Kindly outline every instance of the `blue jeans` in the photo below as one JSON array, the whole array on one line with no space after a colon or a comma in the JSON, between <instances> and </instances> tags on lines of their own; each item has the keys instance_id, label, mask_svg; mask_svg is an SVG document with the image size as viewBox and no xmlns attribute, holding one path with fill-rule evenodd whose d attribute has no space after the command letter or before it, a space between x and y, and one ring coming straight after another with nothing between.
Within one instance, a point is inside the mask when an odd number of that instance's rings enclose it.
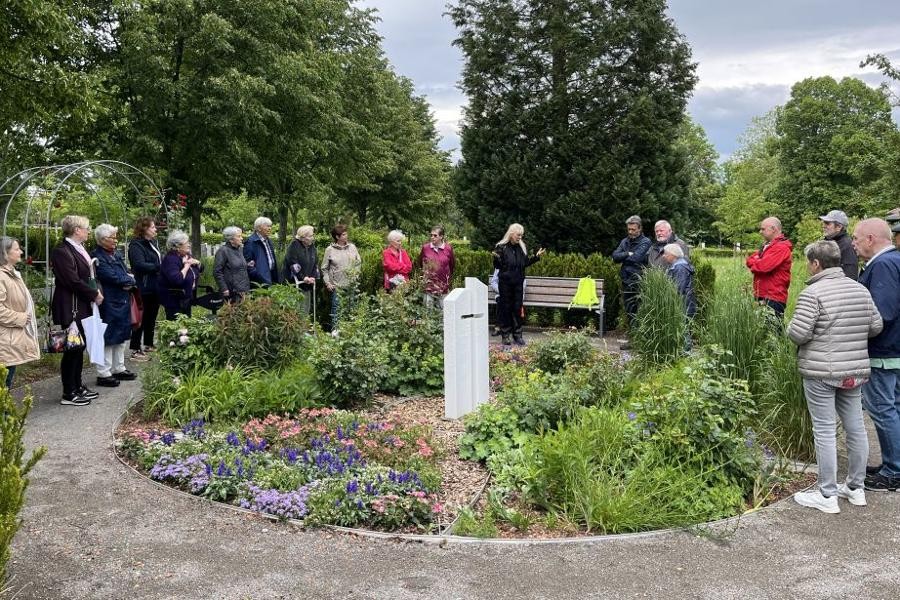
<instances>
[{"instance_id":1,"label":"blue jeans","mask_svg":"<svg viewBox=\"0 0 900 600\"><path fill-rule=\"evenodd\" d=\"M874 422L882 456L882 465L881 474L888 477L900 477L900 369L892 369L872 368L870 379L863 387L864 406Z\"/></svg>"},{"instance_id":2,"label":"blue jeans","mask_svg":"<svg viewBox=\"0 0 900 600\"><path fill-rule=\"evenodd\" d=\"M7 366L7 373L6 380L5 384L7 389L11 389L11 387L14 376L16 370L16 366Z\"/></svg>"},{"instance_id":3,"label":"blue jeans","mask_svg":"<svg viewBox=\"0 0 900 600\"><path fill-rule=\"evenodd\" d=\"M338 317L340 304L339 291L337 288L331 292L331 311L330 315L331 319L331 325L332 331L336 330L338 325Z\"/></svg>"}]
</instances>

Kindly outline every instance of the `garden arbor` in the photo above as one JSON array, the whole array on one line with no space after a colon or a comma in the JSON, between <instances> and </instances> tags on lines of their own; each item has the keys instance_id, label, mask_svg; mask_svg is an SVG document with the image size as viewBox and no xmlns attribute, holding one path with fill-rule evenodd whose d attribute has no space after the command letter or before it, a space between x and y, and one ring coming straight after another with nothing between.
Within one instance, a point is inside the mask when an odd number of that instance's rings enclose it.
<instances>
[{"instance_id":1,"label":"garden arbor","mask_svg":"<svg viewBox=\"0 0 900 600\"><path fill-rule=\"evenodd\" d=\"M169 211L165 201L164 192L147 173L132 165L119 160L86 160L74 163L33 167L21 171L5 179L0 186L0 206L2 210L2 235L10 235L20 240L28 264L45 268L42 286L49 286L51 281L49 258L51 245L58 240L58 221L66 214L86 215L94 225L104 222L115 225L127 231L129 222L142 215L152 215L163 225L167 223Z\"/></svg>"}]
</instances>

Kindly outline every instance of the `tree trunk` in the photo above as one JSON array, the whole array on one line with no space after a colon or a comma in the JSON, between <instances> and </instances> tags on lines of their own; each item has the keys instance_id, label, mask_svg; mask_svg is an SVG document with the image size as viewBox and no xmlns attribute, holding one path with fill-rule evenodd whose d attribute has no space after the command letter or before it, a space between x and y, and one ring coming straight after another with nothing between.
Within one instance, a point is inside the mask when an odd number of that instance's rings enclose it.
<instances>
[{"instance_id":1,"label":"tree trunk","mask_svg":"<svg viewBox=\"0 0 900 600\"><path fill-rule=\"evenodd\" d=\"M286 249L287 241L291 236L288 227L288 209L286 201L283 199L278 208L279 232L279 241L278 245L279 251L283 252Z\"/></svg>"},{"instance_id":2,"label":"tree trunk","mask_svg":"<svg viewBox=\"0 0 900 600\"><path fill-rule=\"evenodd\" d=\"M200 253L200 246L202 241L201 232L201 210L202 208L200 200L196 200L190 204L191 218L191 240L192 252L194 257L201 258Z\"/></svg>"}]
</instances>

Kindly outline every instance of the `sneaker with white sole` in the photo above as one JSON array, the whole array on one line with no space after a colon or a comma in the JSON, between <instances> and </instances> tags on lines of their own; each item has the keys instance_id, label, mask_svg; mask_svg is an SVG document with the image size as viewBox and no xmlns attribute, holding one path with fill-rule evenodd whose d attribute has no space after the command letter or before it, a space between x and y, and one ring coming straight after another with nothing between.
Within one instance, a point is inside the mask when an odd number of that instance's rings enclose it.
<instances>
[{"instance_id":1,"label":"sneaker with white sole","mask_svg":"<svg viewBox=\"0 0 900 600\"><path fill-rule=\"evenodd\" d=\"M838 497L847 499L852 505L859 506L865 506L867 505L864 488L862 487L855 489L850 489L846 483L837 485L837 495Z\"/></svg>"},{"instance_id":2,"label":"sneaker with white sole","mask_svg":"<svg viewBox=\"0 0 900 600\"><path fill-rule=\"evenodd\" d=\"M826 513L833 514L840 513L840 509L837 496L826 497L822 495L821 490L817 489L815 491L801 492L794 493L794 500L802 506L814 508Z\"/></svg>"}]
</instances>

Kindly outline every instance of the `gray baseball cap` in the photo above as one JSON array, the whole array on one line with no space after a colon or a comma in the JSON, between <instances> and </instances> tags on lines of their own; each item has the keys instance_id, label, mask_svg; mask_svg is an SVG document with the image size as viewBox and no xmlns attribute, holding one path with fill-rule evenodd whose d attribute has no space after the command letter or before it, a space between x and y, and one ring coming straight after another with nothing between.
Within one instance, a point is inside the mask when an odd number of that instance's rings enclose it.
<instances>
[{"instance_id":1,"label":"gray baseball cap","mask_svg":"<svg viewBox=\"0 0 900 600\"><path fill-rule=\"evenodd\" d=\"M900 233L900 222L896 222L892 227L892 232L895 233Z\"/></svg>"},{"instance_id":2,"label":"gray baseball cap","mask_svg":"<svg viewBox=\"0 0 900 600\"><path fill-rule=\"evenodd\" d=\"M832 210L826 215L819 217L821 221L826 222L831 222L839 224L846 228L849 226L849 221L847 215L843 211L837 210Z\"/></svg>"}]
</instances>

